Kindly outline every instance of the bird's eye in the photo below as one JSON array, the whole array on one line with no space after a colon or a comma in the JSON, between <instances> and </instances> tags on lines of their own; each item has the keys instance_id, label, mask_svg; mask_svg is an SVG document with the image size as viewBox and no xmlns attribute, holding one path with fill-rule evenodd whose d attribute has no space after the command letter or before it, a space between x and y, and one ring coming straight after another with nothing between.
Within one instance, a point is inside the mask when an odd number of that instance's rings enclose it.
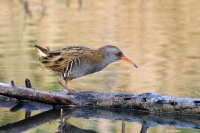
<instances>
[{"instance_id":1,"label":"bird's eye","mask_svg":"<svg viewBox=\"0 0 200 133\"><path fill-rule=\"evenodd\" d=\"M121 52L117 52L116 54L117 56L121 56L123 54Z\"/></svg>"}]
</instances>

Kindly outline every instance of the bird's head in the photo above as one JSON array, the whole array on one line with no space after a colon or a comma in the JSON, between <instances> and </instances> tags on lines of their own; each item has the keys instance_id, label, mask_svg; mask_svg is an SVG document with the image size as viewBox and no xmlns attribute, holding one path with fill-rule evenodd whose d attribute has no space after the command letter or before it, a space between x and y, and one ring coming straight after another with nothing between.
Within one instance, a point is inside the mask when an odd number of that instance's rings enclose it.
<instances>
[{"instance_id":1,"label":"bird's head","mask_svg":"<svg viewBox=\"0 0 200 133\"><path fill-rule=\"evenodd\" d=\"M105 58L108 62L112 63L113 62L119 61L121 60L133 65L134 67L138 68L137 65L126 57L125 57L123 53L120 49L115 46L109 45L105 46L104 60Z\"/></svg>"}]
</instances>

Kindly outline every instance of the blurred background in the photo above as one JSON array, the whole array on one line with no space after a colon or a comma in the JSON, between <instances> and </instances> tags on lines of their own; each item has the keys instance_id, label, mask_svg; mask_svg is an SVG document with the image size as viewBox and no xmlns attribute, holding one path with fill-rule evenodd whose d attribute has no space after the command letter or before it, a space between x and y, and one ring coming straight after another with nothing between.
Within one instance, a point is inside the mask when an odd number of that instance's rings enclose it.
<instances>
[{"instance_id":1,"label":"blurred background","mask_svg":"<svg viewBox=\"0 0 200 133\"><path fill-rule=\"evenodd\" d=\"M118 62L110 65L102 71L97 73L73 80L68 84L72 87L79 90L91 90L99 92L128 93L138 94L149 92L171 96L175 96L196 98L200 97L200 0L108 0L45 0L0 0L0 7L0 82L10 83L10 80L14 80L16 85L24 86L24 82L25 78L29 78L32 82L33 87L39 90L52 91L62 91L61 86L57 83L58 77L44 68L38 60L37 52L34 47L35 44L45 47L49 47L50 50L56 50L66 46L84 46L95 49L105 45L114 45L120 48L128 58L137 64L139 68L136 68L125 62ZM81 128L94 130L98 132L109 133L121 133L121 122L102 119L81 120L73 117L69 122ZM10 113L8 109L0 109L1 116L0 125L4 125L8 123L17 121L24 118L24 112ZM58 123L53 121L51 124L42 126L27 132L56 132ZM126 123L126 132L140 132L141 125L134 123ZM148 129L148 133L163 132L173 127L156 127ZM181 131L189 131L186 129L178 129ZM196 132L196 130L189 130L191 132Z\"/></svg>"}]
</instances>

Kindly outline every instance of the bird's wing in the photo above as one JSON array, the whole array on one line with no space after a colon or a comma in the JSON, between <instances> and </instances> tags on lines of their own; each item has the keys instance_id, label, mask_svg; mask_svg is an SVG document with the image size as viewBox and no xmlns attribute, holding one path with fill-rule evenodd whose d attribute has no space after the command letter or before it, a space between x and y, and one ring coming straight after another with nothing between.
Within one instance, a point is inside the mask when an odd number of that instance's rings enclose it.
<instances>
[{"instance_id":1,"label":"bird's wing","mask_svg":"<svg viewBox=\"0 0 200 133\"><path fill-rule=\"evenodd\" d=\"M41 61L44 65L45 67L50 69L54 71L53 72L59 75L63 74L63 78L64 77L68 76L65 74L64 76L64 73L67 73L77 65L80 65L81 62L85 56L88 52L91 52L91 49L85 47L77 46L70 46L66 47L56 51L49 51L48 56L41 59Z\"/></svg>"}]
</instances>

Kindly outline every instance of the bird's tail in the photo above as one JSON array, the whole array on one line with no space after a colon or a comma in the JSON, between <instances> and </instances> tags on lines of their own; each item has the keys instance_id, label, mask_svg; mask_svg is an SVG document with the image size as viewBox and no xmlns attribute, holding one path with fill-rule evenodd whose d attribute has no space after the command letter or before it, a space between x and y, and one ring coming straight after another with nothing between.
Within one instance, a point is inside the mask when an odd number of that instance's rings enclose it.
<instances>
[{"instance_id":1,"label":"bird's tail","mask_svg":"<svg viewBox=\"0 0 200 133\"><path fill-rule=\"evenodd\" d=\"M35 47L37 50L40 57L45 57L49 55L48 53L50 52L46 49L40 46L36 45L35 46Z\"/></svg>"}]
</instances>

